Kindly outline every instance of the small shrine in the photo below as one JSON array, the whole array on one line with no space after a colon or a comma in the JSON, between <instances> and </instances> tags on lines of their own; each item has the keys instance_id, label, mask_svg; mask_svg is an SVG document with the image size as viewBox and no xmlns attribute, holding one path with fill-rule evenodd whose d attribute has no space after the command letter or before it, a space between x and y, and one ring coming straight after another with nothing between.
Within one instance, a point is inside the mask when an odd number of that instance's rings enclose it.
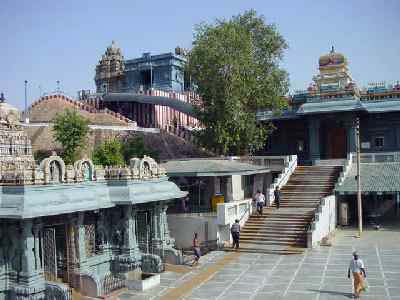
<instances>
[{"instance_id":1,"label":"small shrine","mask_svg":"<svg viewBox=\"0 0 400 300\"><path fill-rule=\"evenodd\" d=\"M95 166L90 159L85 158L77 161L72 165L66 165L61 157L54 153L37 164L33 158L30 141L19 122L20 116L18 110L5 102L2 96L0 106L0 300L7 300L71 300L72 288L86 296L97 297L123 287L130 273L139 271L157 273L163 271L163 261L179 263L181 258L179 253L174 248L174 242L169 233L166 214L169 200L186 196L174 183L169 181L164 171L151 157L132 158L129 166L107 167Z\"/></svg>"}]
</instances>

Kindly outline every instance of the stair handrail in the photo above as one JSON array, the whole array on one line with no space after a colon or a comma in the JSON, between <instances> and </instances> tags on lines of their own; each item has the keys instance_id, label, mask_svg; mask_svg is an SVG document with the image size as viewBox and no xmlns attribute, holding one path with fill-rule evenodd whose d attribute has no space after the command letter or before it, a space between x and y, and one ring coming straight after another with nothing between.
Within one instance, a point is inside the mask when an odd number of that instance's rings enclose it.
<instances>
[{"instance_id":1,"label":"stair handrail","mask_svg":"<svg viewBox=\"0 0 400 300\"><path fill-rule=\"evenodd\" d=\"M311 229L312 225L316 220L316 216L322 204L323 200L323 198L324 198L326 197L321 197L317 206L314 211L313 216L310 222L307 224L306 229L305 231L307 232Z\"/></svg>"},{"instance_id":2,"label":"stair handrail","mask_svg":"<svg viewBox=\"0 0 400 300\"><path fill-rule=\"evenodd\" d=\"M354 157L353 153L349 153L347 156L347 158L342 170L335 184L335 189L340 185L341 185L348 174L349 173L352 166Z\"/></svg>"},{"instance_id":3,"label":"stair handrail","mask_svg":"<svg viewBox=\"0 0 400 300\"><path fill-rule=\"evenodd\" d=\"M285 158L285 166L281 173L279 175L270 186L267 191L267 204L268 206L272 205L273 201L275 200L274 191L277 186L280 188L284 185L286 184L289 179L289 178L293 173L297 166L297 155L290 155Z\"/></svg>"},{"instance_id":4,"label":"stair handrail","mask_svg":"<svg viewBox=\"0 0 400 300\"><path fill-rule=\"evenodd\" d=\"M239 222L240 224L240 220L241 222L242 220L248 211L250 214L250 206L253 204L249 204L251 205L246 206L246 208L241 217L239 218Z\"/></svg>"}]
</instances>

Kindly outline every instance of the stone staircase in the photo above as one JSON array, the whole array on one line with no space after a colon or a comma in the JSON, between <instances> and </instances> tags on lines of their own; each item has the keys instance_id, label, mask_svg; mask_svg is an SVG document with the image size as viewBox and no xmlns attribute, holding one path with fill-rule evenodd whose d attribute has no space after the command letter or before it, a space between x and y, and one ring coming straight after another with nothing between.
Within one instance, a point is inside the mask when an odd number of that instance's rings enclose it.
<instances>
[{"instance_id":1,"label":"stone staircase","mask_svg":"<svg viewBox=\"0 0 400 300\"><path fill-rule=\"evenodd\" d=\"M341 171L341 166L298 166L287 183L281 190L281 201L279 210L274 207L264 208L263 215L252 214L241 231L240 244L241 251L291 254L301 252L307 245L307 237L306 232L309 224L314 216L314 212L320 201L320 199L332 193L336 181Z\"/></svg>"}]
</instances>

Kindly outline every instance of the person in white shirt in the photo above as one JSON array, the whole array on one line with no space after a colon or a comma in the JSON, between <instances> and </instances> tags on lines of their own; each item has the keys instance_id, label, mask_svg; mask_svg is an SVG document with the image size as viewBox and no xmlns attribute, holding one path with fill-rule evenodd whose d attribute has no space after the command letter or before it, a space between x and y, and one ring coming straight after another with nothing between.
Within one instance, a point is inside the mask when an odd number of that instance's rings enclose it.
<instances>
[{"instance_id":1,"label":"person in white shirt","mask_svg":"<svg viewBox=\"0 0 400 300\"><path fill-rule=\"evenodd\" d=\"M257 190L257 192L255 196L256 205L257 207L257 212L260 214L258 215L262 215L263 205L264 207L265 201L265 197L260 190Z\"/></svg>"},{"instance_id":2,"label":"person in white shirt","mask_svg":"<svg viewBox=\"0 0 400 300\"><path fill-rule=\"evenodd\" d=\"M350 262L348 270L348 277L350 280L350 273L351 271L353 275L354 287L354 295L356 299L359 298L361 292L365 290L364 279L365 277L366 279L366 274L365 267L363 262L359 257L357 251L353 252L353 258Z\"/></svg>"}]
</instances>

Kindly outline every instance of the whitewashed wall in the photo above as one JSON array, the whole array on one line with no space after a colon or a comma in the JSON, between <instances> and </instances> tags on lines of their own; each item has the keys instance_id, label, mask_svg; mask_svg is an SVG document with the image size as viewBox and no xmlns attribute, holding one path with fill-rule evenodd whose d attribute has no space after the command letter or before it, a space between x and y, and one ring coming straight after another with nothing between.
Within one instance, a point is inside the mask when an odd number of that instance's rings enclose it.
<instances>
[{"instance_id":1,"label":"whitewashed wall","mask_svg":"<svg viewBox=\"0 0 400 300\"><path fill-rule=\"evenodd\" d=\"M309 230L307 234L307 247L311 248L317 246L321 241L325 237L326 237L335 230L337 224L336 219L336 199L335 195L330 195L320 200L322 201L315 213L315 218L311 225Z\"/></svg>"},{"instance_id":2,"label":"whitewashed wall","mask_svg":"<svg viewBox=\"0 0 400 300\"><path fill-rule=\"evenodd\" d=\"M216 223L216 217L215 213L201 213L197 214L167 214L168 225L170 232L171 236L175 239L175 244L178 249L186 249L192 247L192 244L194 232L197 232L199 237L200 242L208 241L213 240L217 240L218 234L218 226Z\"/></svg>"}]
</instances>

